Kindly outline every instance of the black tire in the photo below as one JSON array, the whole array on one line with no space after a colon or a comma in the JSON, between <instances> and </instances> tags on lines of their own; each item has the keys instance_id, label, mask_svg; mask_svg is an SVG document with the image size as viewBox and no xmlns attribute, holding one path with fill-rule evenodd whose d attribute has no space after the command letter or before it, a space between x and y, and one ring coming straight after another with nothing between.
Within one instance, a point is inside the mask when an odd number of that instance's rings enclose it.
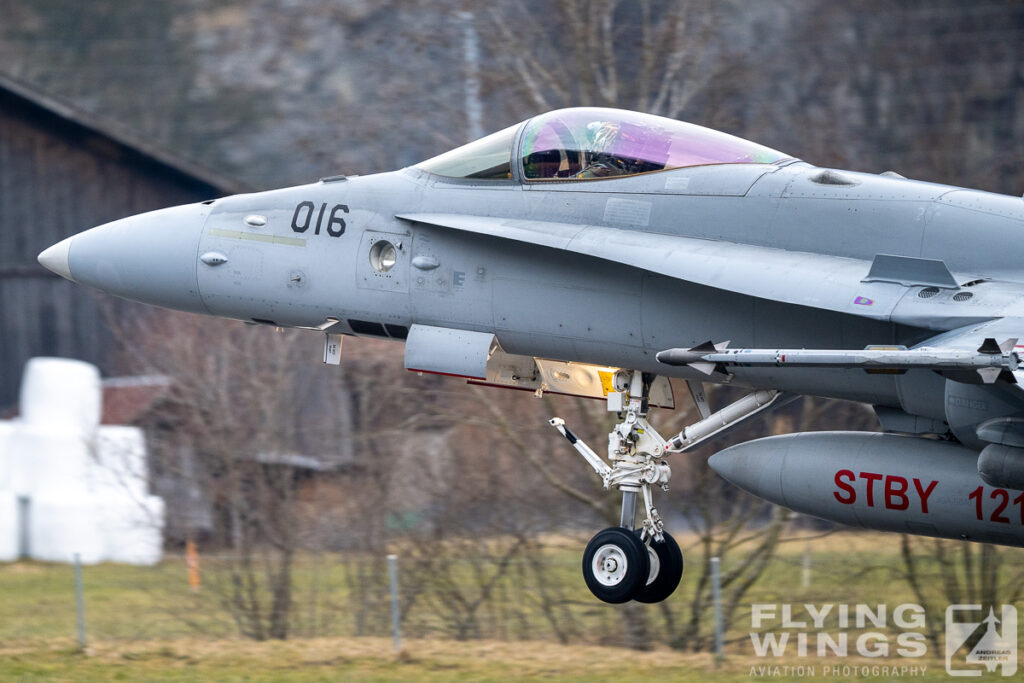
<instances>
[{"instance_id":1,"label":"black tire","mask_svg":"<svg viewBox=\"0 0 1024 683\"><path fill-rule=\"evenodd\" d=\"M669 533L663 532L664 541L660 543L653 541L650 546L656 555L657 563L656 573L653 577L649 576L645 586L637 592L633 599L643 603L656 603L667 599L674 591L680 582L684 567L683 557L677 543Z\"/></svg>"},{"instance_id":2,"label":"black tire","mask_svg":"<svg viewBox=\"0 0 1024 683\"><path fill-rule=\"evenodd\" d=\"M586 584L595 597L607 603L618 604L631 600L645 586L649 576L649 556L645 544L632 531L619 527L610 527L596 534L587 545L583 556L582 567Z\"/></svg>"}]
</instances>

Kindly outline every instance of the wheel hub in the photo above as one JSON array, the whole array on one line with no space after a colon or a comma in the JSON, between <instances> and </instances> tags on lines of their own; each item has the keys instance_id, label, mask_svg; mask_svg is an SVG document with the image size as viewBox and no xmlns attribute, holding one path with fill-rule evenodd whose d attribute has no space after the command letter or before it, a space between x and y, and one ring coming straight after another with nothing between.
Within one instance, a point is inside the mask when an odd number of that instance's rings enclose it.
<instances>
[{"instance_id":1,"label":"wheel hub","mask_svg":"<svg viewBox=\"0 0 1024 683\"><path fill-rule=\"evenodd\" d=\"M650 560L650 564L649 575L645 585L651 585L658 576L660 569L660 559L658 554L649 543L646 547Z\"/></svg>"},{"instance_id":2,"label":"wheel hub","mask_svg":"<svg viewBox=\"0 0 1024 683\"><path fill-rule=\"evenodd\" d=\"M592 562L593 576L602 586L615 586L622 582L627 573L628 563L623 551L617 546L612 544L602 545L596 552Z\"/></svg>"}]
</instances>

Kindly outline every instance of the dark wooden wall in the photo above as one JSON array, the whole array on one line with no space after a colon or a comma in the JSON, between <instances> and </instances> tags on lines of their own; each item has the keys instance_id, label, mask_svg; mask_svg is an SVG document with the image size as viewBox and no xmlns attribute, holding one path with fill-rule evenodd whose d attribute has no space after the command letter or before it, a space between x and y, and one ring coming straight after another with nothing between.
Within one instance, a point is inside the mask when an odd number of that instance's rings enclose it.
<instances>
[{"instance_id":1,"label":"dark wooden wall","mask_svg":"<svg viewBox=\"0 0 1024 683\"><path fill-rule=\"evenodd\" d=\"M105 375L111 371L107 361L113 340L102 311L114 310L117 315L132 315L144 306L116 301L51 274L36 263L38 253L61 239L91 227L139 212L221 196L227 192L93 129L0 88L0 413L17 399L22 369L28 358L41 355L54 355L81 359L98 364Z\"/></svg>"}]
</instances>

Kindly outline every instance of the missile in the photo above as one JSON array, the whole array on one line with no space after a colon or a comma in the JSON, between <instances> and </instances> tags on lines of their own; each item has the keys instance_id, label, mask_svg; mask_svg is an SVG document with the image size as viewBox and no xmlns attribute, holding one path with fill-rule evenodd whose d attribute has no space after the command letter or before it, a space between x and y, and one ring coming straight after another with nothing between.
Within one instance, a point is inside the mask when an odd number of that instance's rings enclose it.
<instances>
[{"instance_id":1,"label":"missile","mask_svg":"<svg viewBox=\"0 0 1024 683\"><path fill-rule=\"evenodd\" d=\"M950 442L901 435L859 432L817 432L768 437L733 446L713 455L708 462L713 470L731 483L756 496L801 513L855 527L1013 546L1024 546L1024 494L1020 490L990 486L978 474L978 452Z\"/></svg>"},{"instance_id":2,"label":"missile","mask_svg":"<svg viewBox=\"0 0 1024 683\"><path fill-rule=\"evenodd\" d=\"M991 383L1001 377L1014 384L1012 372L1018 368L1019 360L1014 348L1018 339L1007 339L1001 344L988 337L976 351L955 348L925 347L910 349L900 346L871 346L860 350L803 349L766 349L726 348L728 342L713 344L709 342L689 349L675 348L659 352L656 357L659 362L674 366L687 365L707 375L717 372L724 373L728 367L780 367L785 366L804 367L861 368L871 372L899 372L916 368L948 372L976 370L985 383Z\"/></svg>"},{"instance_id":3,"label":"missile","mask_svg":"<svg viewBox=\"0 0 1024 683\"><path fill-rule=\"evenodd\" d=\"M687 349L678 348L665 350L656 354L656 359L662 363L675 366L687 365L707 375L717 372L724 373L723 369L713 361L705 360L707 356L726 351L729 341L721 342L716 344L709 341L700 345Z\"/></svg>"}]
</instances>

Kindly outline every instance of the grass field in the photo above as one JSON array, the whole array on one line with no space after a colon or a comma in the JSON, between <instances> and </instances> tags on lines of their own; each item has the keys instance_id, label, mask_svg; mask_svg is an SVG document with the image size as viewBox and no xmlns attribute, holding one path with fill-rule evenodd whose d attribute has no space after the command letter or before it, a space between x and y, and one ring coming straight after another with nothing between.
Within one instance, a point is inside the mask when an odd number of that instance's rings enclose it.
<instances>
[{"instance_id":1,"label":"grass field","mask_svg":"<svg viewBox=\"0 0 1024 683\"><path fill-rule=\"evenodd\" d=\"M181 639L147 643L99 643L82 653L71 647L70 641L48 647L26 648L0 647L0 679L15 680L89 681L94 680L221 680L272 681L401 680L438 681L459 680L490 681L544 678L571 681L751 681L765 661L749 656L735 656L718 665L708 654L686 654L665 650L643 653L611 647L554 645L542 642L445 641L419 640L407 642L401 654L396 655L388 638L316 638L282 642ZM858 674L827 673L821 664L791 659L770 662L783 673L769 676L775 680L806 679L811 666L816 669L812 677L824 680L856 680L870 677L870 667L880 666L880 662L853 657L835 665L858 667ZM914 661L924 674L913 676L914 680L948 679L940 661ZM785 676L785 667L805 667L804 676ZM875 679L890 679L879 669Z\"/></svg>"},{"instance_id":2,"label":"grass field","mask_svg":"<svg viewBox=\"0 0 1024 683\"><path fill-rule=\"evenodd\" d=\"M814 667L813 677L821 680L899 677L871 666L917 666L927 679L946 677L943 662L931 651L921 659L856 657L852 640L872 627L826 625L825 630L849 632L851 657L816 657L812 642L810 656L799 658L791 647L783 657L756 657L750 636L752 603L828 604L894 605L917 601L908 583L900 578L899 536L844 533L785 545L755 587L740 601L732 627L726 634L726 662L717 664L709 654L678 652L667 647L665 610L658 606L642 606L654 652L623 649L623 609L595 602L581 583L575 538L549 541L548 578L560 595L557 606L564 643L560 645L524 567L511 570L475 616L477 638L454 640L452 601L475 598L471 567L456 567L449 578L462 585L434 594L428 590L405 613L403 652L396 656L389 638L387 593L357 594L352 591L352 566L340 556L300 561L295 571L295 636L286 641L255 642L241 638L218 590L215 558L204 558L204 587L198 594L187 589L183 559L172 557L152 568L102 565L83 569L88 645L83 651L76 645L73 574L70 566L31 562L0 565L0 680L462 680L503 680L544 676L561 680L746 680L759 677L800 680L811 674L784 667ZM668 605L677 622L686 618L699 572L689 571ZM940 610L928 617L942 621L941 579L925 561L922 575ZM802 565L806 548L811 554L811 585L802 586ZM1005 550L1007 562L1019 568L1019 551ZM827 666L870 667L857 669L825 671Z\"/></svg>"}]
</instances>

